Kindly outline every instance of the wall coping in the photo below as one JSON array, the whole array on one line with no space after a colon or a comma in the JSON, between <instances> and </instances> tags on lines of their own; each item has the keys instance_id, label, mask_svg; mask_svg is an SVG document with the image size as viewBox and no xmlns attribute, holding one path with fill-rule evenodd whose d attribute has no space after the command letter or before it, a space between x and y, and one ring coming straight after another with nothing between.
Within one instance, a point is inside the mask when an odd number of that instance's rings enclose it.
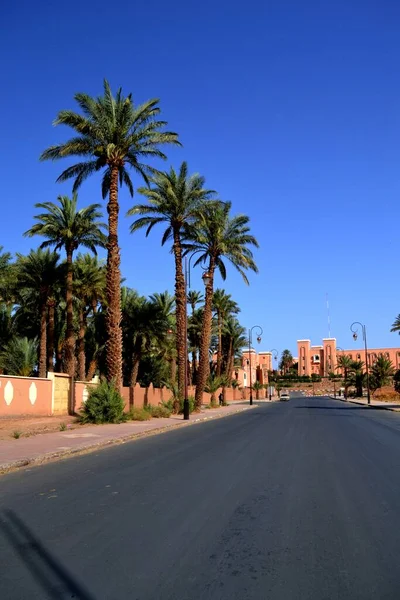
<instances>
[{"instance_id":1,"label":"wall coping","mask_svg":"<svg viewBox=\"0 0 400 600\"><path fill-rule=\"evenodd\" d=\"M51 381L51 379L47 378L31 377L21 376L17 376L0 374L1 379L2 378L13 379L20 379L36 381Z\"/></svg>"}]
</instances>

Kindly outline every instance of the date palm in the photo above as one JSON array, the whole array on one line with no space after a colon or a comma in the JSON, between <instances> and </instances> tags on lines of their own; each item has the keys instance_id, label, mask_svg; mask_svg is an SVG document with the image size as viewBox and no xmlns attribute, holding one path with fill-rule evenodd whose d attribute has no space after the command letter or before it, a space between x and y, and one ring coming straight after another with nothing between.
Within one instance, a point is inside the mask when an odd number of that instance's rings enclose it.
<instances>
[{"instance_id":1,"label":"date palm","mask_svg":"<svg viewBox=\"0 0 400 600\"><path fill-rule=\"evenodd\" d=\"M371 369L370 386L374 391L383 386L389 384L391 380L395 373L395 369L391 360L386 356L382 353L380 353L377 358Z\"/></svg>"},{"instance_id":2,"label":"date palm","mask_svg":"<svg viewBox=\"0 0 400 600\"><path fill-rule=\"evenodd\" d=\"M225 379L229 382L231 382L235 358L238 358L241 354L242 349L248 345L247 331L238 321L235 317L230 316L224 325L223 331L222 342L223 353L225 357L224 361L225 365Z\"/></svg>"},{"instance_id":3,"label":"date palm","mask_svg":"<svg viewBox=\"0 0 400 600\"><path fill-rule=\"evenodd\" d=\"M85 337L87 329L89 315L97 313L97 306L100 301L104 301L105 293L105 265L95 256L88 254L83 255L79 254L74 265L74 294L76 298L78 307L78 321L79 325L77 349L77 376L80 381L84 381L86 376L86 366Z\"/></svg>"},{"instance_id":4,"label":"date palm","mask_svg":"<svg viewBox=\"0 0 400 600\"><path fill-rule=\"evenodd\" d=\"M192 311L192 315L193 315L196 309L197 304L202 303L204 300L204 296L201 292L193 290L190 290L187 295L187 302L190 306Z\"/></svg>"},{"instance_id":5,"label":"date palm","mask_svg":"<svg viewBox=\"0 0 400 600\"><path fill-rule=\"evenodd\" d=\"M336 369L340 369L342 372L344 380L344 386L345 390L344 393L346 398L347 396L348 389L350 385L350 381L349 377L351 373L353 366L353 361L351 357L347 355L340 355L337 359L337 364Z\"/></svg>"},{"instance_id":6,"label":"date palm","mask_svg":"<svg viewBox=\"0 0 400 600\"><path fill-rule=\"evenodd\" d=\"M222 363L222 332L223 326L228 316L239 313L240 311L239 307L236 302L232 299L231 295L226 293L224 289L216 289L213 296L213 309L215 310L217 318L217 333L218 337L217 358L217 362L216 373L217 377L221 377Z\"/></svg>"},{"instance_id":7,"label":"date palm","mask_svg":"<svg viewBox=\"0 0 400 600\"><path fill-rule=\"evenodd\" d=\"M231 203L213 201L204 205L202 210L198 212L195 224L190 227L187 232L187 240L184 245L185 253L199 252L199 257L194 264L207 263L208 273L200 348L199 363L195 400L196 408L200 408L204 389L209 371L209 351L212 323L212 309L214 278L215 271L217 268L222 278L226 280L226 271L225 260L229 261L239 272L247 285L249 283L246 274L247 269L258 272L250 246L258 247L258 242L250 233L248 217L244 215L230 216Z\"/></svg>"},{"instance_id":8,"label":"date palm","mask_svg":"<svg viewBox=\"0 0 400 600\"><path fill-rule=\"evenodd\" d=\"M124 97L121 88L113 95L108 82L104 79L104 89L103 96L95 98L83 93L76 93L75 98L81 110L81 114L68 110L60 111L55 121L55 125L67 125L75 131L76 136L61 144L50 147L42 153L41 160L56 160L72 156L85 157L83 161L69 167L58 176L58 181L74 180L73 191L77 190L85 179L98 172L103 172L102 187L103 198L108 197L107 209L108 213L107 303L106 323L107 329L107 376L109 381L114 380L117 387L122 386L122 346L120 250L118 240L119 199L119 185L125 184L133 196L133 186L128 170L129 166L148 184L148 174L155 172L146 162L149 158L159 157L165 159L165 155L159 148L165 144L179 144L177 133L162 131L167 122L158 120L160 112L157 99L150 100L141 105L135 106L131 94Z\"/></svg>"},{"instance_id":9,"label":"date palm","mask_svg":"<svg viewBox=\"0 0 400 600\"><path fill-rule=\"evenodd\" d=\"M31 340L26 337L15 337L8 342L4 349L0 354L0 368L6 372L6 374L27 377L31 376L33 374L37 361L37 339Z\"/></svg>"},{"instance_id":10,"label":"date palm","mask_svg":"<svg viewBox=\"0 0 400 600\"><path fill-rule=\"evenodd\" d=\"M172 249L175 260L175 290L176 312L176 347L178 362L178 386L182 399L184 395L185 375L185 364L188 358L185 354L186 316L186 297L185 282L182 264L182 237L188 225L193 222L200 206L210 199L215 193L211 190L205 189L205 179L198 174L188 175L188 168L186 162L183 162L178 173L172 167L169 172L158 173L150 178L150 188L140 188L139 192L147 198L149 204L134 205L127 213L131 216L138 216L131 226L131 233L146 227L146 237L155 225L160 224L166 225L161 242L163 246L167 241L172 241Z\"/></svg>"},{"instance_id":11,"label":"date palm","mask_svg":"<svg viewBox=\"0 0 400 600\"><path fill-rule=\"evenodd\" d=\"M31 308L38 312L40 320L39 353L39 377L46 378L47 354L47 326L48 300L53 294L54 287L59 283L59 268L58 264L59 256L56 252L40 249L35 250L31 250L27 256L17 254L17 268L18 276L19 296L17 300L20 306L20 310L16 312L16 319L18 322L19 314Z\"/></svg>"},{"instance_id":12,"label":"date palm","mask_svg":"<svg viewBox=\"0 0 400 600\"><path fill-rule=\"evenodd\" d=\"M64 365L65 370L71 377L75 376L75 339L73 305L73 253L80 246L84 246L96 254L96 246L105 246L106 238L102 230L106 226L97 219L101 219L100 204L93 204L83 209L77 210L78 197L75 192L72 198L65 196L57 196L58 204L50 202L37 203L35 207L46 211L34 217L38 222L23 235L30 236L39 235L46 238L40 247L54 246L56 250L64 249L66 253L66 331Z\"/></svg>"},{"instance_id":13,"label":"date palm","mask_svg":"<svg viewBox=\"0 0 400 600\"><path fill-rule=\"evenodd\" d=\"M400 335L400 313L396 318L392 325L391 329L389 330L392 332L399 332Z\"/></svg>"}]
</instances>

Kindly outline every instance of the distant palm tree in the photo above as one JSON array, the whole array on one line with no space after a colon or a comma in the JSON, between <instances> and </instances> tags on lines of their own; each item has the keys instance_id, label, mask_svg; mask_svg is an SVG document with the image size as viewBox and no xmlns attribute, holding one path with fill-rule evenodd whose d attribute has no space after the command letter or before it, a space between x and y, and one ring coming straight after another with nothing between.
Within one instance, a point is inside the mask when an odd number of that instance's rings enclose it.
<instances>
[{"instance_id":1,"label":"distant palm tree","mask_svg":"<svg viewBox=\"0 0 400 600\"><path fill-rule=\"evenodd\" d=\"M204 300L204 294L198 291L192 290L190 290L187 295L187 303L191 306L192 314L196 311L197 304L202 303Z\"/></svg>"},{"instance_id":2,"label":"distant palm tree","mask_svg":"<svg viewBox=\"0 0 400 600\"><path fill-rule=\"evenodd\" d=\"M123 307L123 321L125 358L129 373L129 386L131 390L130 399L130 405L133 406L134 400L134 389L137 381L140 363L145 354L150 354L154 346L159 345L166 335L167 326L165 316L159 305L156 304L139 295L131 289L127 294Z\"/></svg>"},{"instance_id":3,"label":"distant palm tree","mask_svg":"<svg viewBox=\"0 0 400 600\"><path fill-rule=\"evenodd\" d=\"M78 196L75 192L73 197L63 196L58 196L58 205L51 202L39 203L34 206L46 211L34 217L38 222L23 235L31 237L35 235L39 235L46 238L40 247L54 246L56 250L63 248L66 253L66 319L67 325L66 330L64 366L66 371L71 377L75 377L75 339L73 305L73 253L80 245L88 248L96 254L96 246L105 246L106 238L102 230L107 226L98 220L102 216L99 204L93 204L77 211Z\"/></svg>"},{"instance_id":4,"label":"distant palm tree","mask_svg":"<svg viewBox=\"0 0 400 600\"><path fill-rule=\"evenodd\" d=\"M199 365L195 399L196 409L200 408L204 389L209 371L209 351L212 322L212 308L214 277L215 269L218 269L224 281L226 276L225 258L239 271L247 285L248 281L245 271L249 269L258 272L253 256L249 246L258 247L258 242L250 233L248 216L241 215L231 218L230 213L231 203L215 202L207 202L198 214L195 224L187 230L187 240L184 245L185 253L199 252L199 256L194 265L208 262L208 280L206 288L204 315L200 348Z\"/></svg>"},{"instance_id":5,"label":"distant palm tree","mask_svg":"<svg viewBox=\"0 0 400 600\"><path fill-rule=\"evenodd\" d=\"M231 382L235 358L238 358L241 354L243 348L247 346L248 342L246 330L243 326L242 327L236 318L231 316L226 322L223 329L222 346L225 357L224 361L225 363L225 377L228 382Z\"/></svg>"},{"instance_id":6,"label":"distant palm tree","mask_svg":"<svg viewBox=\"0 0 400 600\"><path fill-rule=\"evenodd\" d=\"M37 340L30 340L26 337L22 338L16 337L8 342L0 356L0 368L6 372L6 374L27 377L31 376L33 374L37 361Z\"/></svg>"},{"instance_id":7,"label":"distant palm tree","mask_svg":"<svg viewBox=\"0 0 400 600\"><path fill-rule=\"evenodd\" d=\"M215 375L209 375L205 387L206 392L211 394L210 401L210 406L214 408L217 407L216 394L217 390L224 384L224 379Z\"/></svg>"},{"instance_id":8,"label":"distant palm tree","mask_svg":"<svg viewBox=\"0 0 400 600\"><path fill-rule=\"evenodd\" d=\"M188 358L185 354L186 316L186 297L185 282L182 263L182 237L188 225L193 222L200 206L211 198L214 192L205 188L205 179L198 174L188 175L187 163L183 162L178 173L171 167L170 171L156 174L150 178L151 188L140 188L139 192L148 199L149 204L134 205L127 213L131 216L139 216L131 226L131 233L146 227L146 237L155 225L161 223L166 225L161 242L163 246L168 241L172 241L172 248L175 260L175 290L176 312L176 348L178 360L178 386L182 399L184 395L185 377L185 368Z\"/></svg>"},{"instance_id":9,"label":"distant palm tree","mask_svg":"<svg viewBox=\"0 0 400 600\"><path fill-rule=\"evenodd\" d=\"M289 370L290 368L293 364L293 357L291 352L287 349L285 349L282 353L281 359L279 364L279 368L285 375Z\"/></svg>"},{"instance_id":10,"label":"distant palm tree","mask_svg":"<svg viewBox=\"0 0 400 600\"><path fill-rule=\"evenodd\" d=\"M38 310L40 317L39 362L39 377L46 378L47 356L47 326L48 300L53 294L54 287L58 285L60 275L58 261L60 256L55 252L39 249L35 250L31 250L27 257L17 253L17 261L18 283L19 290L17 299L21 310L16 313L16 320L18 320L20 313L29 308L34 311Z\"/></svg>"},{"instance_id":11,"label":"distant palm tree","mask_svg":"<svg viewBox=\"0 0 400 600\"><path fill-rule=\"evenodd\" d=\"M84 381L86 377L86 364L85 337L87 329L89 315L96 313L99 302L105 299L106 276L105 265L96 258L98 257L87 254L83 255L79 254L74 265L74 294L76 298L78 310L78 321L79 325L77 349L77 376L80 381Z\"/></svg>"},{"instance_id":12,"label":"distant palm tree","mask_svg":"<svg viewBox=\"0 0 400 600\"><path fill-rule=\"evenodd\" d=\"M66 142L49 148L42 153L41 160L56 160L73 156L85 157L84 161L69 167L59 176L58 181L74 180L73 190L75 193L85 179L97 172L103 171L102 189L103 199L108 195L107 292L107 375L109 381L114 380L118 389L122 384L122 346L120 250L118 240L118 222L119 214L118 191L119 185L125 184L133 197L133 185L126 167L131 167L148 184L148 175L154 173L154 168L143 162L154 157L167 158L159 147L165 144L179 144L177 134L162 130L166 123L157 119L160 112L157 99L150 100L139 106L134 105L131 94L124 98L121 87L114 97L108 82L104 79L104 95L97 98L81 93L76 94L75 99L84 114L76 113L70 110L59 111L55 125L68 125L78 134Z\"/></svg>"},{"instance_id":13,"label":"distant palm tree","mask_svg":"<svg viewBox=\"0 0 400 600\"><path fill-rule=\"evenodd\" d=\"M347 355L340 355L337 360L337 364L336 369L340 369L342 371L344 380L343 382L344 386L344 392L346 399L348 394L348 389L350 385L349 374L350 376L353 366L353 360Z\"/></svg>"},{"instance_id":14,"label":"distant palm tree","mask_svg":"<svg viewBox=\"0 0 400 600\"><path fill-rule=\"evenodd\" d=\"M217 358L216 374L219 378L221 376L222 362L222 331L224 323L228 316L239 313L240 309L237 303L232 299L231 295L226 293L224 289L215 289L213 296L213 309L215 310L217 318L217 333L218 337Z\"/></svg>"},{"instance_id":15,"label":"distant palm tree","mask_svg":"<svg viewBox=\"0 0 400 600\"><path fill-rule=\"evenodd\" d=\"M392 328L389 330L392 332L399 332L400 335L400 313L396 318L392 325Z\"/></svg>"}]
</instances>

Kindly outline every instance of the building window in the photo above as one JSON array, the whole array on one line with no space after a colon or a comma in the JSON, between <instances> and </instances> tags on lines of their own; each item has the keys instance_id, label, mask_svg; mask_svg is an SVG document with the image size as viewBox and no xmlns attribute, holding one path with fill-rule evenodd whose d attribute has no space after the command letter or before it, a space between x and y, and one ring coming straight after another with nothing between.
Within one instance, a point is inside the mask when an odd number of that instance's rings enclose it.
<instances>
[{"instance_id":1,"label":"building window","mask_svg":"<svg viewBox=\"0 0 400 600\"><path fill-rule=\"evenodd\" d=\"M359 354L357 354L357 360L360 360L361 359L361 355Z\"/></svg>"}]
</instances>

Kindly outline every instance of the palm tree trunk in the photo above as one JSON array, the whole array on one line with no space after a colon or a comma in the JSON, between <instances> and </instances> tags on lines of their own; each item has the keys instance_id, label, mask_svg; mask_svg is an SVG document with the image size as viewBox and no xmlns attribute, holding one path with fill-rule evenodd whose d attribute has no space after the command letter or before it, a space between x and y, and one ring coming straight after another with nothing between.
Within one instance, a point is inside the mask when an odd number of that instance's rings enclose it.
<instances>
[{"instance_id":1,"label":"palm tree trunk","mask_svg":"<svg viewBox=\"0 0 400 600\"><path fill-rule=\"evenodd\" d=\"M186 297L185 280L182 265L182 250L179 229L174 229L174 243L173 248L175 259L175 291L176 313L176 345L178 373L178 388L180 398L184 398L185 386L185 367L187 359L186 350L186 304Z\"/></svg>"},{"instance_id":2,"label":"palm tree trunk","mask_svg":"<svg viewBox=\"0 0 400 600\"><path fill-rule=\"evenodd\" d=\"M196 385L197 381L197 354L195 350L192 353L192 385Z\"/></svg>"},{"instance_id":3,"label":"palm tree trunk","mask_svg":"<svg viewBox=\"0 0 400 600\"><path fill-rule=\"evenodd\" d=\"M86 381L91 381L93 378L95 374L97 367L97 360L98 359L94 358L90 361L89 366L89 368L86 377Z\"/></svg>"},{"instance_id":4,"label":"palm tree trunk","mask_svg":"<svg viewBox=\"0 0 400 600\"><path fill-rule=\"evenodd\" d=\"M46 377L47 357L47 298L44 298L41 303L40 333L40 339L39 362L39 377L44 378Z\"/></svg>"},{"instance_id":5,"label":"palm tree trunk","mask_svg":"<svg viewBox=\"0 0 400 600\"><path fill-rule=\"evenodd\" d=\"M220 377L221 373L222 357L222 316L220 312L221 311L218 311L217 316L218 338L217 362L217 366L216 373L217 377Z\"/></svg>"},{"instance_id":6,"label":"palm tree trunk","mask_svg":"<svg viewBox=\"0 0 400 600\"><path fill-rule=\"evenodd\" d=\"M86 366L85 345L86 321L84 311L80 309L79 316L79 322L78 345L78 381L85 381Z\"/></svg>"},{"instance_id":7,"label":"palm tree trunk","mask_svg":"<svg viewBox=\"0 0 400 600\"><path fill-rule=\"evenodd\" d=\"M112 166L109 199L107 207L108 215L108 240L107 247L108 251L107 260L106 287L107 303L106 324L107 332L106 353L107 375L108 381L114 381L116 388L120 389L122 385L122 339L121 316L121 286L120 263L120 251L118 241L118 219L119 215L118 192L118 166Z\"/></svg>"},{"instance_id":8,"label":"palm tree trunk","mask_svg":"<svg viewBox=\"0 0 400 600\"><path fill-rule=\"evenodd\" d=\"M134 405L134 391L137 380L139 370L140 360L140 354L134 354L133 359L131 372L130 377L129 403L130 409L132 409Z\"/></svg>"},{"instance_id":9,"label":"palm tree trunk","mask_svg":"<svg viewBox=\"0 0 400 600\"><path fill-rule=\"evenodd\" d=\"M67 247L66 249L67 255L67 269L66 292L66 336L64 348L64 366L66 373L72 377L75 377L75 339L73 317L73 253L72 249Z\"/></svg>"},{"instance_id":10,"label":"palm tree trunk","mask_svg":"<svg viewBox=\"0 0 400 600\"><path fill-rule=\"evenodd\" d=\"M228 354L226 364L226 368L225 375L228 382L228 386L230 387L231 382L232 378L233 362L234 357L233 356L233 344L232 339L230 339L229 346Z\"/></svg>"},{"instance_id":11,"label":"palm tree trunk","mask_svg":"<svg viewBox=\"0 0 400 600\"><path fill-rule=\"evenodd\" d=\"M208 269L209 279L206 288L205 302L200 343L199 364L197 374L197 382L195 396L195 407L198 411L201 408L204 390L209 373L209 351L211 335L212 319L213 285L214 270L215 268L214 260L210 259L209 267Z\"/></svg>"},{"instance_id":12,"label":"palm tree trunk","mask_svg":"<svg viewBox=\"0 0 400 600\"><path fill-rule=\"evenodd\" d=\"M54 351L55 317L55 302L52 297L47 303L48 307L48 320L47 343L47 372L54 372Z\"/></svg>"}]
</instances>

